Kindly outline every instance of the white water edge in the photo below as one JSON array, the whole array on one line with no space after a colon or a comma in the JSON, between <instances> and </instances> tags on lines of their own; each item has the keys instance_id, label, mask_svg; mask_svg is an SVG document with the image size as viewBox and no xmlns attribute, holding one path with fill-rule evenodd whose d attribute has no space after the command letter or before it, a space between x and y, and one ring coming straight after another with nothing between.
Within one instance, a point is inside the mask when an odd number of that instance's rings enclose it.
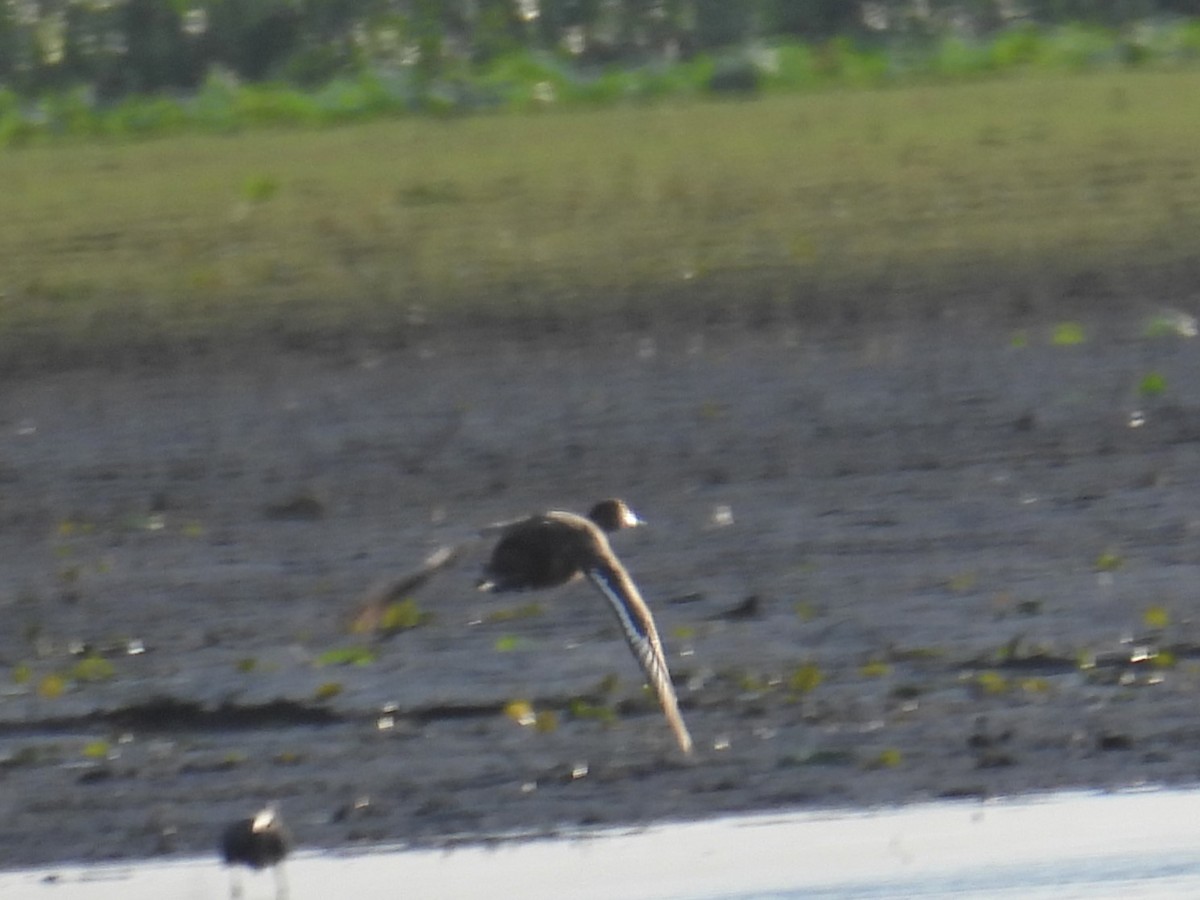
<instances>
[{"instance_id":1,"label":"white water edge","mask_svg":"<svg viewBox=\"0 0 1200 900\"><path fill-rule=\"evenodd\" d=\"M741 816L643 828L583 831L555 840L504 841L445 850L410 850L384 846L368 852L300 851L284 865L290 900L404 898L463 900L510 897L531 900L775 900L782 898L1055 898L1200 898L1200 791L1145 790L1111 793L1077 792L1007 800L942 802L864 811L812 811ZM0 896L17 900L210 900L230 897L231 879L214 857L117 865L68 865L0 873ZM244 900L276 897L272 874L242 874Z\"/></svg>"}]
</instances>

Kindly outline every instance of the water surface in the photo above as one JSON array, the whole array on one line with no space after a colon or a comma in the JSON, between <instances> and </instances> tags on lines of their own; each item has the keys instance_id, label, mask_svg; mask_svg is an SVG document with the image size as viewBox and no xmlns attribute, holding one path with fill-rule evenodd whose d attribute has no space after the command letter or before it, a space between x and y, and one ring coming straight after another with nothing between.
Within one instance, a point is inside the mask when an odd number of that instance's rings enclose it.
<instances>
[{"instance_id":1,"label":"water surface","mask_svg":"<svg viewBox=\"0 0 1200 900\"><path fill-rule=\"evenodd\" d=\"M743 816L648 828L579 832L559 840L505 841L438 851L384 847L365 853L299 852L285 866L292 900L333 897L520 898L535 900L778 900L785 898L1091 898L1200 896L1200 791L1147 791L1106 794L1084 792L988 802L943 802L869 811L833 811ZM65 866L0 874L0 896L62 900L202 900L229 896L230 876L213 858L107 866ZM275 896L271 874L248 875L244 879L246 900Z\"/></svg>"}]
</instances>

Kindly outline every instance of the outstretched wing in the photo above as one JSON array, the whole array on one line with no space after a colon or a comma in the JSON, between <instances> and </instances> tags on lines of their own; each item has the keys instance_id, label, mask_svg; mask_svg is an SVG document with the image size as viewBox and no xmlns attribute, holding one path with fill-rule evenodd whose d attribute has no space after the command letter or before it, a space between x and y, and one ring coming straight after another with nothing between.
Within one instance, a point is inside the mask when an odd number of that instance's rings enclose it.
<instances>
[{"instance_id":1,"label":"outstretched wing","mask_svg":"<svg viewBox=\"0 0 1200 900\"><path fill-rule=\"evenodd\" d=\"M686 755L692 752L693 742L681 715L664 653L649 609L626 571L615 560L588 567L585 571L587 576L606 598L614 611L629 645L656 693L663 711L681 749Z\"/></svg>"}]
</instances>

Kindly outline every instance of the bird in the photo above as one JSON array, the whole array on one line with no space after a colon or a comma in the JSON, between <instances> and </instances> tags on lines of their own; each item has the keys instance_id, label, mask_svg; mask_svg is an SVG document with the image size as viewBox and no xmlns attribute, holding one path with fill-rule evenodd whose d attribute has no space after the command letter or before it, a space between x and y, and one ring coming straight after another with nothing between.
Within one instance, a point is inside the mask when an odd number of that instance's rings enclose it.
<instances>
[{"instance_id":1,"label":"bird","mask_svg":"<svg viewBox=\"0 0 1200 900\"><path fill-rule=\"evenodd\" d=\"M693 742L681 715L664 652L650 609L624 566L612 550L606 533L645 524L622 500L611 498L596 503L586 517L556 509L491 527L487 531L500 533L477 587L483 591L500 592L552 588L586 576L607 600L634 655L654 690L678 745L685 756L693 752Z\"/></svg>"},{"instance_id":2,"label":"bird","mask_svg":"<svg viewBox=\"0 0 1200 900\"><path fill-rule=\"evenodd\" d=\"M227 866L243 865L257 871L267 868L274 868L277 900L283 900L287 895L287 885L280 865L291 849L291 836L274 806L267 806L252 817L237 820L226 827L222 833L220 845L223 859ZM242 896L240 882L233 880L230 895L235 898Z\"/></svg>"}]
</instances>

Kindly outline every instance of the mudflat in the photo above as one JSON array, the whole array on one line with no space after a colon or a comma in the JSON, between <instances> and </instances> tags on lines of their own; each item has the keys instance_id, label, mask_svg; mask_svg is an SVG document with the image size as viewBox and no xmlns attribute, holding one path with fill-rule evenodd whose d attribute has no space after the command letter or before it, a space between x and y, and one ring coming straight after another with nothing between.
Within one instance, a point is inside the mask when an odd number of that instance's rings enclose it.
<instances>
[{"instance_id":1,"label":"mudflat","mask_svg":"<svg viewBox=\"0 0 1200 900\"><path fill-rule=\"evenodd\" d=\"M1071 318L952 313L869 322L774 322L751 326L560 327L544 333L431 330L400 346L296 352L267 347L9 376L0 392L0 600L6 625L0 637L0 866L213 851L223 824L277 802L301 845L331 848L384 840L427 844L778 807L859 806L952 796L990 796L1070 786L1194 783L1200 776L1200 634L1195 599L1200 553L1200 359L1186 319L1158 304L1134 299L1077 311ZM480 526L549 507L579 510L608 495L623 496L650 524L613 542L655 612L697 753L682 759L605 602L582 582L541 594L490 597L473 589L487 547ZM356 633L355 618L373 587L408 572L442 546L461 548L457 560L410 594L392 632Z\"/></svg>"}]
</instances>

